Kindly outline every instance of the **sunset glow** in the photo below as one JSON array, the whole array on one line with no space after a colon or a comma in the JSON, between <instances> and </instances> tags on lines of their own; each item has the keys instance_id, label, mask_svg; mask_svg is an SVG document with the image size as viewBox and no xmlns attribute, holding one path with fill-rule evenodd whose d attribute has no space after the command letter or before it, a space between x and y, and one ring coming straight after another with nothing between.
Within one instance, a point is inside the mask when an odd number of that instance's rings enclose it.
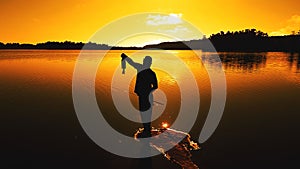
<instances>
[{"instance_id":1,"label":"sunset glow","mask_svg":"<svg viewBox=\"0 0 300 169\"><path fill-rule=\"evenodd\" d=\"M89 1L77 0L68 0L62 1L56 0L50 1L28 0L30 1L14 0L9 1L0 1L0 18L2 22L0 24L0 42L6 43L10 42L29 43L35 43L49 41L63 41L68 40L78 42L80 41L85 42L100 28L117 19L125 16L143 12L159 12L168 14L179 17L191 23L208 36L221 30L225 31L229 30L232 31L253 28L269 33L269 35L278 35L291 34L292 31L299 31L300 19L299 0L289 0L283 1L275 0L270 3L270 1L248 0L241 1L237 0L220 1L222 0L207 1L189 0L185 1L181 0L166 0L162 1L154 0L151 1L131 0L125 2L120 0L110 1L105 1L93 0Z\"/></svg>"}]
</instances>

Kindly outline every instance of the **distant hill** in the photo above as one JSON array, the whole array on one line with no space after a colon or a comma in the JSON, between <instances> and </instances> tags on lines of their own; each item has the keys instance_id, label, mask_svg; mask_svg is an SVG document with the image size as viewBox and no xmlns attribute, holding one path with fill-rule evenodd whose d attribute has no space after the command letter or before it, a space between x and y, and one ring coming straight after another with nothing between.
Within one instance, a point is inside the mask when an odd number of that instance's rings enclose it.
<instances>
[{"instance_id":1,"label":"distant hill","mask_svg":"<svg viewBox=\"0 0 300 169\"><path fill-rule=\"evenodd\" d=\"M278 36L269 36L265 33L258 31L255 29L246 29L242 31L230 32L225 33L222 31L219 33L211 35L208 39L203 39L186 41L172 42L165 42L158 44L147 45L143 47L125 47L111 46L104 44L98 44L90 42L88 43L77 42L77 43L68 41L62 42L48 42L35 44L29 44L9 43L5 44L0 42L0 49L54 49L75 50L73 49L81 50L84 46L84 49L91 50L129 50L152 49L179 50L184 50L197 49L205 51L231 52L267 52L271 51L292 52L300 52L300 32L296 35Z\"/></svg>"},{"instance_id":2,"label":"distant hill","mask_svg":"<svg viewBox=\"0 0 300 169\"><path fill-rule=\"evenodd\" d=\"M52 42L48 41L50 42L41 43L35 44L37 45L31 44L25 44L13 43L9 43L5 44L0 42L0 49L39 49L58 50L60 49L65 50L81 50L84 46L84 49L91 50L110 50L129 49L140 49L142 48L134 47L114 47L104 44L98 44L90 42L89 43L75 42L66 41L64 42Z\"/></svg>"},{"instance_id":3,"label":"distant hill","mask_svg":"<svg viewBox=\"0 0 300 169\"><path fill-rule=\"evenodd\" d=\"M164 42L159 44L151 45L144 46L144 49L168 49L170 50L175 49L180 50L195 49L199 49L204 51L208 51L229 52L266 52L270 51L293 52L300 52L300 34L296 35L278 36L273 36L269 37L267 34L262 32L255 29L247 29L243 31L233 32L226 32L228 33L220 32L221 33L211 35L209 39L204 39L187 41L177 42Z\"/></svg>"}]
</instances>

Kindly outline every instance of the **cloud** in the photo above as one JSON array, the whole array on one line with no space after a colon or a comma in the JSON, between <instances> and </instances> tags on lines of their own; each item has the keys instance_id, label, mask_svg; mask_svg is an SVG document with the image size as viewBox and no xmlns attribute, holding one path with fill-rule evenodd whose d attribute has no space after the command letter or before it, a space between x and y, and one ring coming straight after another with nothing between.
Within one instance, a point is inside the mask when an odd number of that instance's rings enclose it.
<instances>
[{"instance_id":1,"label":"cloud","mask_svg":"<svg viewBox=\"0 0 300 169\"><path fill-rule=\"evenodd\" d=\"M270 35L273 36L284 35L288 35L292 33L292 31L295 31L296 34L300 29L300 17L299 15L295 15L293 16L289 19L286 22L284 27L276 31L271 32Z\"/></svg>"},{"instance_id":2,"label":"cloud","mask_svg":"<svg viewBox=\"0 0 300 169\"><path fill-rule=\"evenodd\" d=\"M146 24L149 25L153 26L166 25L170 25L181 24L183 22L181 18L182 16L182 14L176 14L172 13L168 15L159 15L161 14L153 15L149 15L147 18Z\"/></svg>"}]
</instances>

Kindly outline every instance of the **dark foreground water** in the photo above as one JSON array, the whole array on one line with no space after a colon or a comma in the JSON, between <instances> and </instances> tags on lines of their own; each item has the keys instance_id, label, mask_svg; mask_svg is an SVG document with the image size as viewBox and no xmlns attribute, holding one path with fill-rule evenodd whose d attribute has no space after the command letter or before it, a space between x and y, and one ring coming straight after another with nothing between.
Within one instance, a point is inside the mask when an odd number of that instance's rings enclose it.
<instances>
[{"instance_id":1,"label":"dark foreground water","mask_svg":"<svg viewBox=\"0 0 300 169\"><path fill-rule=\"evenodd\" d=\"M112 154L99 147L85 134L78 121L72 102L72 75L76 59L80 51L70 51L56 50L52 51L34 50L29 51L17 50L1 50L0 55L0 144L0 168L123 168L130 169L139 167L143 160L120 157ZM299 102L300 92L300 58L298 54L284 53L220 53L227 81L227 99L224 113L221 121L217 129L210 139L201 145L201 150L192 152L192 159L197 166L204 169L213 169L228 168L232 169L249 168L299 168L300 139L299 135L300 127L300 106ZM99 107L102 107L102 112L105 117L116 130L127 135L132 136L141 125L127 120L117 113L112 102L109 84L112 76L120 62L120 51L109 52L101 64L96 81L96 91ZM165 72L156 70L159 82L159 88L165 92L167 103L161 116L153 122L153 126L159 127L163 121L172 124L176 118L180 104L180 93L177 81L184 80L185 76L181 71L172 66L173 60L158 51L144 51L133 58L141 63L142 55L151 55L156 63L168 62L167 68L177 76L173 78ZM192 140L197 140L210 106L210 85L207 73L201 62L197 60L191 51L171 51L171 53L179 57L187 64L194 74L199 87L201 102L198 118L190 133ZM152 167L156 169L171 169L179 167L159 155L151 158ZM133 105L137 107L136 96L130 93L130 98ZM93 60L100 51L92 51L89 60ZM136 51L124 51L130 55ZM215 53L206 53L207 57ZM127 68L128 73L133 70ZM120 90L116 86L115 90Z\"/></svg>"}]
</instances>

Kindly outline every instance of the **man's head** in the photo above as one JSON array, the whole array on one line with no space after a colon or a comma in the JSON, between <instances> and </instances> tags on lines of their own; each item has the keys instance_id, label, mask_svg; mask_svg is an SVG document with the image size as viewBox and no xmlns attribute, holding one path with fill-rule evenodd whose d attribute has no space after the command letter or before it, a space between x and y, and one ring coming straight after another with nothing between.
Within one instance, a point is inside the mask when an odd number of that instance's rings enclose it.
<instances>
[{"instance_id":1,"label":"man's head","mask_svg":"<svg viewBox=\"0 0 300 169\"><path fill-rule=\"evenodd\" d=\"M143 61L143 66L146 68L150 68L150 67L152 63L152 58L149 56L145 56L144 60Z\"/></svg>"}]
</instances>

